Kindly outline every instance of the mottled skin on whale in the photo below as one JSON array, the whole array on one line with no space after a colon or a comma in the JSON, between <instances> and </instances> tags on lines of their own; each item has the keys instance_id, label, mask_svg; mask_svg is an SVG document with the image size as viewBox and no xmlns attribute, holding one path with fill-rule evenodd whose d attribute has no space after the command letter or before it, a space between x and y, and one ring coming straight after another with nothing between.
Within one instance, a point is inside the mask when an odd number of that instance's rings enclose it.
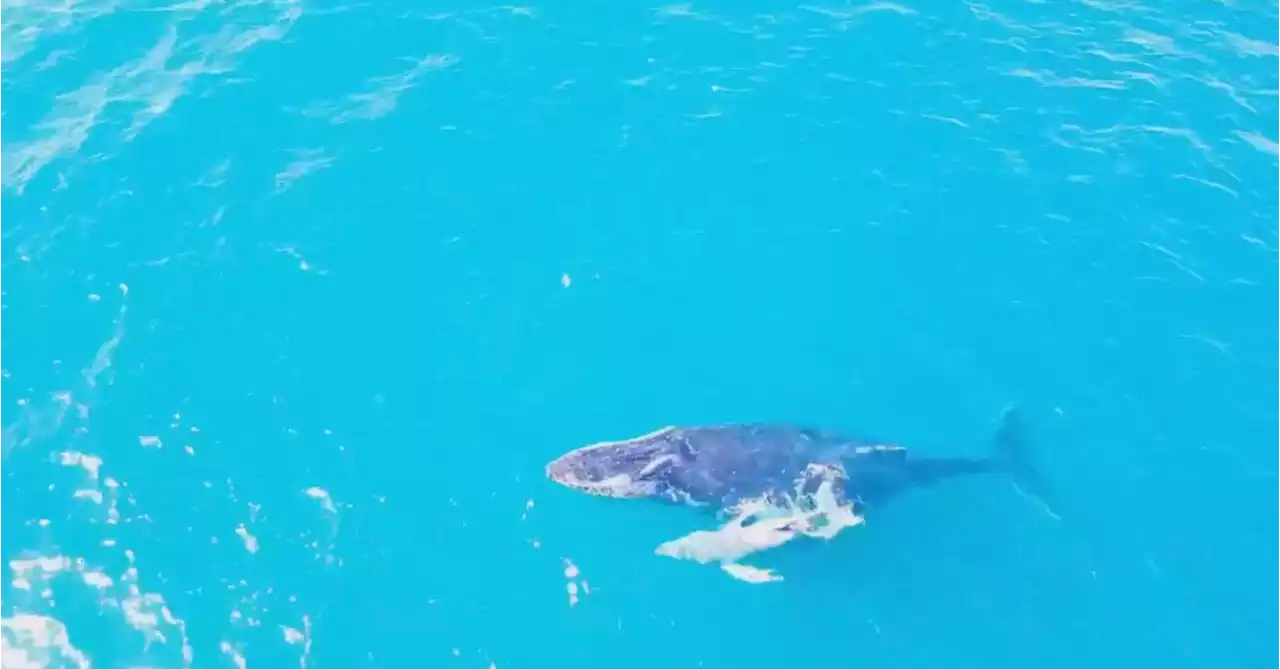
<instances>
[{"instance_id":1,"label":"mottled skin on whale","mask_svg":"<svg viewBox=\"0 0 1280 669\"><path fill-rule=\"evenodd\" d=\"M1044 498L1044 487L1027 460L1021 423L1015 410L1006 410L996 436L994 453L985 458L914 458L900 445L853 437L829 430L782 424L753 423L687 427L667 427L633 439L593 444L564 454L545 466L549 479L574 490L601 497L651 499L707 507L731 514L750 508L719 531L737 545L724 549L724 555L696 555L700 549L673 541L663 552L731 565L744 555L785 543L798 534L822 537L820 527L837 508L845 511L845 526L859 523L866 508L882 505L906 490L958 476L995 473L1008 475L1025 489ZM744 521L747 514L770 521L762 526ZM829 508L813 510L824 498ZM779 511L784 508L797 510L789 515Z\"/></svg>"}]
</instances>

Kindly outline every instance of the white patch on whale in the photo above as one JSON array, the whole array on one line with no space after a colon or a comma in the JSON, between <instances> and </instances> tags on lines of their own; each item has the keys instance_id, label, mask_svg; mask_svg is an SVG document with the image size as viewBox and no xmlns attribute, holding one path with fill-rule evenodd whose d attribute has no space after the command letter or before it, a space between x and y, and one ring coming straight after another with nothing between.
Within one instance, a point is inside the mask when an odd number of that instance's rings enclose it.
<instances>
[{"instance_id":1,"label":"white patch on whale","mask_svg":"<svg viewBox=\"0 0 1280 669\"><path fill-rule=\"evenodd\" d=\"M835 483L846 475L839 467L811 464L805 474L795 481L795 495L781 495L778 499L760 498L745 500L726 512L733 514L729 521L715 531L698 530L678 539L665 542L655 549L656 554L703 563L717 562L729 576L746 582L757 583L779 581L783 577L771 571L739 563L743 558L784 544L800 536L830 540L845 528L863 524L864 518L855 513L851 502L842 504L834 489ZM804 493L807 481L820 480L816 491Z\"/></svg>"}]
</instances>

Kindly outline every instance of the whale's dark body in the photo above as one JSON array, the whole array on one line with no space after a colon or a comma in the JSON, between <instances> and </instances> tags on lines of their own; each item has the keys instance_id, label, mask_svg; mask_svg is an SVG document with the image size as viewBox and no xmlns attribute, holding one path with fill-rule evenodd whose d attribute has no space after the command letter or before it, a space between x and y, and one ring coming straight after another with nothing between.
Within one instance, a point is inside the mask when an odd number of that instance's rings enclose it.
<instances>
[{"instance_id":1,"label":"whale's dark body","mask_svg":"<svg viewBox=\"0 0 1280 669\"><path fill-rule=\"evenodd\" d=\"M1027 460L1021 423L1015 411L1006 411L996 436L994 454L984 458L913 458L902 446L853 437L827 430L782 424L734 424L693 427L669 427L634 439L596 444L569 452L547 465L547 476L563 485L598 496L657 499L727 508L744 499L794 494L798 488L810 493L821 480L833 480L836 496L857 506L878 506L912 487L928 486L951 477L1002 472L1036 493L1042 493L1038 478Z\"/></svg>"}]
</instances>

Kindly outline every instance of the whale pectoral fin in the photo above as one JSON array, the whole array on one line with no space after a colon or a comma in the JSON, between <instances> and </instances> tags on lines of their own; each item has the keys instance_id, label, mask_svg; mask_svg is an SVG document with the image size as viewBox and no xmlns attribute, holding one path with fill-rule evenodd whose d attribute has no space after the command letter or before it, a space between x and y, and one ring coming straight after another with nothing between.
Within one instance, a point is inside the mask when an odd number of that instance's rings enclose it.
<instances>
[{"instance_id":1,"label":"whale pectoral fin","mask_svg":"<svg viewBox=\"0 0 1280 669\"><path fill-rule=\"evenodd\" d=\"M738 563L726 563L721 565L722 570L735 579L754 584L783 581L783 577L772 570L760 568Z\"/></svg>"},{"instance_id":2,"label":"whale pectoral fin","mask_svg":"<svg viewBox=\"0 0 1280 669\"><path fill-rule=\"evenodd\" d=\"M793 516L780 517L760 514L756 521L749 524L743 524L743 513L714 531L702 530L695 531L683 537L665 542L655 549L655 553L679 559L693 560L701 563L716 562L723 564L732 564L749 555L776 548L805 534L804 521Z\"/></svg>"}]
</instances>

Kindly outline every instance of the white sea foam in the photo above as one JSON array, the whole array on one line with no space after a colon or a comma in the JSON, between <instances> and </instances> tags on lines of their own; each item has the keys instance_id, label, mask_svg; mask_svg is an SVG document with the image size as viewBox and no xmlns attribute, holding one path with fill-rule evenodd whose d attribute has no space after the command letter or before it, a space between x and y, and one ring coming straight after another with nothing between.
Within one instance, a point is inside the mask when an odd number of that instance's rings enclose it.
<instances>
[{"instance_id":1,"label":"white sea foam","mask_svg":"<svg viewBox=\"0 0 1280 669\"><path fill-rule=\"evenodd\" d=\"M146 511L148 500L130 485L128 464L120 467L118 453L94 430L93 410L99 399L111 393L117 351L126 346L127 286L120 285L120 305L108 337L65 390L21 399L22 413L4 428L3 466L21 469L21 480L46 482L47 493L63 495L73 507L64 515L24 518L27 528L41 528L9 546L0 587L6 607L0 622L0 665L4 668L119 666L188 668L216 662L207 650L199 663L184 614L191 592L174 591L158 567L149 543L130 528L160 526ZM253 578L233 562L217 564L224 574L200 587L226 589L230 594L229 625L209 628L207 615L200 616L207 636L217 635L226 643L223 654L234 665L264 646L254 639L255 629L269 622L283 626L283 642L304 668L310 660L312 620L295 595ZM190 492L200 500L210 499L205 491L225 487L224 505L239 515L233 529L250 557L263 545L273 541L278 553L311 539L318 560L341 562L334 552L339 513L344 506L319 486L304 491L312 506L319 505L318 533L300 538L283 537L258 521L260 503L238 501L231 479L216 487L212 482ZM194 459L159 447L164 443L200 442L200 430L175 412L168 431L136 437L136 452L124 457L156 459L156 466L190 467ZM105 625L114 632L109 657L93 645L95 630ZM64 617L64 611L97 611L96 621ZM209 539L214 546L227 529L213 531Z\"/></svg>"}]
</instances>

